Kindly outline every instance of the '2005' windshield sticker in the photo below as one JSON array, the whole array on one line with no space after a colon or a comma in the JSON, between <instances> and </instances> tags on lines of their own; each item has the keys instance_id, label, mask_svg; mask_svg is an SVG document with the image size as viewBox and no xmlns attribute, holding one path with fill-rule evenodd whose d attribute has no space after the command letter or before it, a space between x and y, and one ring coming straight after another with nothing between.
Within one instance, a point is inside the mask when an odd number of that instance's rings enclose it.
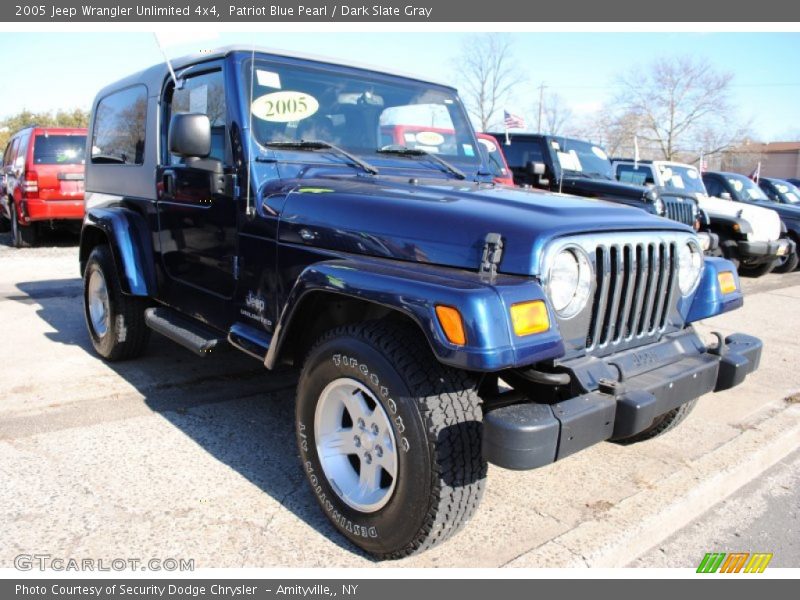
<instances>
[{"instance_id":1,"label":"'2005' windshield sticker","mask_svg":"<svg viewBox=\"0 0 800 600\"><path fill-rule=\"evenodd\" d=\"M698 179L698 174L696 170L694 169L688 169L687 168L686 173L689 178L694 180Z\"/></svg>"},{"instance_id":2,"label":"'2005' windshield sticker","mask_svg":"<svg viewBox=\"0 0 800 600\"><path fill-rule=\"evenodd\" d=\"M300 121L313 115L319 110L319 103L315 98L305 92L287 91L281 91L267 94L255 99L251 106L252 115L262 120L270 122L283 123Z\"/></svg>"},{"instance_id":3,"label":"'2005' windshield sticker","mask_svg":"<svg viewBox=\"0 0 800 600\"><path fill-rule=\"evenodd\" d=\"M592 146L592 151L596 156L602 160L608 160L608 157L604 150L596 146Z\"/></svg>"},{"instance_id":4,"label":"'2005' windshield sticker","mask_svg":"<svg viewBox=\"0 0 800 600\"><path fill-rule=\"evenodd\" d=\"M742 182L736 179L729 179L728 181L731 186L733 187L736 192L740 192L743 190L744 186Z\"/></svg>"},{"instance_id":5,"label":"'2005' windshield sticker","mask_svg":"<svg viewBox=\"0 0 800 600\"><path fill-rule=\"evenodd\" d=\"M422 144L427 145L434 146L438 146L444 143L445 139L442 135L436 132L428 131L424 131L416 134L416 141Z\"/></svg>"}]
</instances>

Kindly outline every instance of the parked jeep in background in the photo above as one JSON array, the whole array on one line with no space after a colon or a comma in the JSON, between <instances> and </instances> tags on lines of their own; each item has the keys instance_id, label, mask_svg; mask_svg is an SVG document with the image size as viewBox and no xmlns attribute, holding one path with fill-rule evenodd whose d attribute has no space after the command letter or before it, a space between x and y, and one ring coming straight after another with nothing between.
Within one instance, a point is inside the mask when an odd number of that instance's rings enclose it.
<instances>
[{"instance_id":1,"label":"parked jeep in background","mask_svg":"<svg viewBox=\"0 0 800 600\"><path fill-rule=\"evenodd\" d=\"M758 235L758 229L748 233L746 243L740 243L738 247L752 253L749 255L740 250L741 268L751 271L755 275L763 274L772 271L785 272L794 270L798 265L796 238L796 222L794 237L790 233L787 223L782 221L785 213L790 222L796 221L798 211L791 207L771 202L758 185L746 176L737 173L717 172L704 172L701 177L709 195L731 202L730 206L734 207L738 214L745 215L752 214L752 208L770 211L774 214L770 228L765 235Z\"/></svg>"},{"instance_id":2,"label":"parked jeep in background","mask_svg":"<svg viewBox=\"0 0 800 600\"><path fill-rule=\"evenodd\" d=\"M796 252L790 252L790 245L780 241L782 236L779 216L768 208L756 206L743 206L708 194L699 170L691 165L670 161L635 161L628 159L613 159L614 175L621 181L645 186L652 185L664 190L674 190L693 195L710 220L710 228L719 238L720 253L737 264L740 270L754 276L763 275L774 268L779 272L792 265ZM774 255L782 249L786 252L781 256Z\"/></svg>"},{"instance_id":3,"label":"parked jeep in background","mask_svg":"<svg viewBox=\"0 0 800 600\"><path fill-rule=\"evenodd\" d=\"M734 265L722 258L705 258L692 228L627 207L474 181L488 171L457 91L447 85L337 62L235 47L174 61L177 86L165 65L157 65L100 90L92 109L85 218L79 252L87 330L96 353L111 361L140 356L152 329L205 357L227 342L272 369L299 367L295 427L302 468L323 511L342 535L377 557L396 558L424 550L450 537L475 513L483 493L488 462L515 470L544 466L603 440L638 441L658 436L684 419L700 395L738 385L759 365L761 342L744 334L732 334L707 346L690 324L741 306L742 295ZM406 125L421 114L453 134L456 144L436 154L381 139L383 125Z\"/></svg>"},{"instance_id":4,"label":"parked jeep in background","mask_svg":"<svg viewBox=\"0 0 800 600\"><path fill-rule=\"evenodd\" d=\"M530 186L563 193L594 198L637 207L651 213L677 221L699 230L703 224L696 200L691 195L622 183L615 179L610 161L604 149L590 142L559 136L550 136L535 134L509 134L509 144L503 144L503 150L517 185ZM710 252L715 248L716 238L707 232L700 232L701 242L704 251ZM500 140L504 134L493 134Z\"/></svg>"},{"instance_id":5,"label":"parked jeep in background","mask_svg":"<svg viewBox=\"0 0 800 600\"><path fill-rule=\"evenodd\" d=\"M0 228L13 231L13 242L16 247L27 247L35 245L41 227L74 226L76 230L84 215L83 190L86 130L73 128L48 128L31 127L20 130L12 137L4 151L2 163L2 189L0 195Z\"/></svg>"}]
</instances>

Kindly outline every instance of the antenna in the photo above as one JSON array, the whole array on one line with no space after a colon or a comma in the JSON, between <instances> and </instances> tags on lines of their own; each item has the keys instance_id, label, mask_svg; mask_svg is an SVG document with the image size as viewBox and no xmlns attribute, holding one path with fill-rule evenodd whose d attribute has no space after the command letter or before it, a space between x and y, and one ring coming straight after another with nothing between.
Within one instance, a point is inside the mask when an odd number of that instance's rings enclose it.
<instances>
[{"instance_id":1,"label":"antenna","mask_svg":"<svg viewBox=\"0 0 800 600\"><path fill-rule=\"evenodd\" d=\"M157 33L153 32L154 37L157 44L163 56L176 89L180 87L174 70L170 60L165 50Z\"/></svg>"},{"instance_id":2,"label":"antenna","mask_svg":"<svg viewBox=\"0 0 800 600\"><path fill-rule=\"evenodd\" d=\"M251 80L248 111L249 111L248 128L247 134L248 140L247 171L247 184L245 212L246 216L252 216L254 212L250 202L252 170L252 141L253 137L252 128L253 119L252 110L255 81L255 42L252 47L251 60Z\"/></svg>"}]
</instances>

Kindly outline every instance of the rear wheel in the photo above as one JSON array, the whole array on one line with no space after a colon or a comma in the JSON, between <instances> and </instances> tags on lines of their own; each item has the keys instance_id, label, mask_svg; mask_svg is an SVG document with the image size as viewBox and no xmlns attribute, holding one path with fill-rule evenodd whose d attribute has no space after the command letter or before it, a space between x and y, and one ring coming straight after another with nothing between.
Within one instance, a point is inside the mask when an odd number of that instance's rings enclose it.
<instances>
[{"instance_id":1,"label":"rear wheel","mask_svg":"<svg viewBox=\"0 0 800 600\"><path fill-rule=\"evenodd\" d=\"M337 328L322 336L307 357L298 386L296 409L297 440L306 477L325 514L345 537L361 548L381 558L399 558L425 550L445 540L458 531L476 511L483 492L487 468L481 452L481 408L474 381L464 372L443 366L435 359L421 334L412 326L401 323L374 321Z\"/></svg>"},{"instance_id":2,"label":"rear wheel","mask_svg":"<svg viewBox=\"0 0 800 600\"><path fill-rule=\"evenodd\" d=\"M685 420L694 408L699 399L694 399L656 418L651 426L636 435L626 438L614 440L615 443L626 445L648 440L664 434L672 430Z\"/></svg>"},{"instance_id":3,"label":"rear wheel","mask_svg":"<svg viewBox=\"0 0 800 600\"><path fill-rule=\"evenodd\" d=\"M19 222L15 204L11 201L10 205L11 227L14 246L18 248L26 248L35 246L38 237L37 223L31 223L27 226L22 226Z\"/></svg>"},{"instance_id":4,"label":"rear wheel","mask_svg":"<svg viewBox=\"0 0 800 600\"><path fill-rule=\"evenodd\" d=\"M110 361L115 361L134 358L142 354L149 338L150 329L145 325L144 312L147 307L146 299L122 294L109 247L105 245L99 245L93 249L87 262L84 277L84 309L87 326L93 346L98 354Z\"/></svg>"}]
</instances>

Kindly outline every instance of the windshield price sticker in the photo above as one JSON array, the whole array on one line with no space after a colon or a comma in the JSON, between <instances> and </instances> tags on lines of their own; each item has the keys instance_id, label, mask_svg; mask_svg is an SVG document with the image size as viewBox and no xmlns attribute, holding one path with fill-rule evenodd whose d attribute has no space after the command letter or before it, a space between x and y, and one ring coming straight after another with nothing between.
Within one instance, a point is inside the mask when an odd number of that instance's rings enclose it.
<instances>
[{"instance_id":1,"label":"windshield price sticker","mask_svg":"<svg viewBox=\"0 0 800 600\"><path fill-rule=\"evenodd\" d=\"M439 146L445 142L445 138L440 134L436 132L426 131L416 134L416 141L422 144L426 145L435 146Z\"/></svg>"},{"instance_id":2,"label":"windshield price sticker","mask_svg":"<svg viewBox=\"0 0 800 600\"><path fill-rule=\"evenodd\" d=\"M270 122L283 123L300 121L313 115L319 110L319 104L317 100L307 93L292 91L281 91L264 95L254 100L251 106L252 115L262 120Z\"/></svg>"}]
</instances>

